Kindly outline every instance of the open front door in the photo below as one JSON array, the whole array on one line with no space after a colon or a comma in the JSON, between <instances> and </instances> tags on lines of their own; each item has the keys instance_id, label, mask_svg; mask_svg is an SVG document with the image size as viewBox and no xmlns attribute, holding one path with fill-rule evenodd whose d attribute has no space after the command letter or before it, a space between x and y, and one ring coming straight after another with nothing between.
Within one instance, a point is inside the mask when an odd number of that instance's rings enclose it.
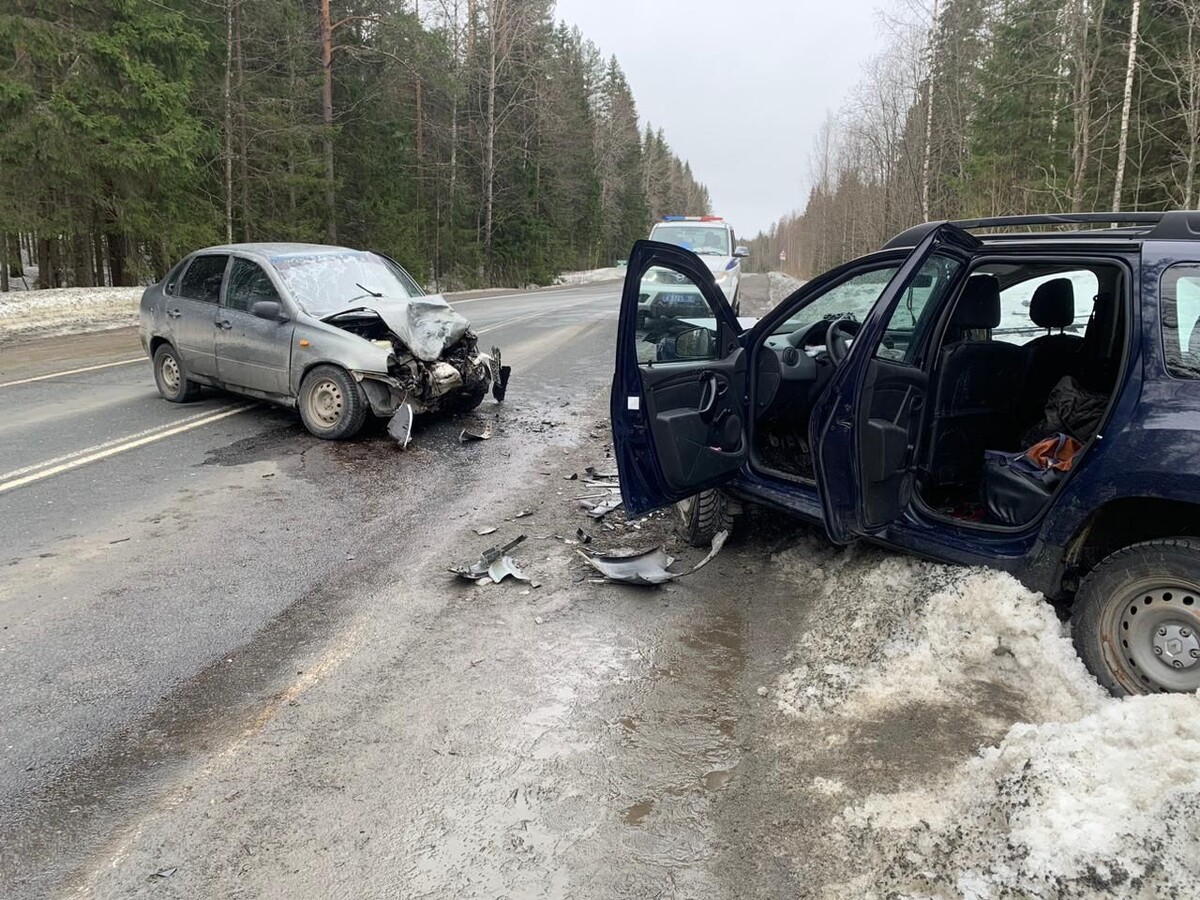
<instances>
[{"instance_id":1,"label":"open front door","mask_svg":"<svg viewBox=\"0 0 1200 900\"><path fill-rule=\"evenodd\" d=\"M880 530L900 517L911 499L920 444L922 440L929 378L921 356L931 327L979 240L953 225L944 224L930 232L911 253L880 296L811 416L810 437L827 532L834 542L845 543L860 535Z\"/></svg>"},{"instance_id":2,"label":"open front door","mask_svg":"<svg viewBox=\"0 0 1200 900\"><path fill-rule=\"evenodd\" d=\"M749 456L746 429L747 364L738 321L708 267L695 254L672 245L640 240L632 249L622 295L611 406L614 446L625 509L635 515L675 502L729 480Z\"/></svg>"}]
</instances>

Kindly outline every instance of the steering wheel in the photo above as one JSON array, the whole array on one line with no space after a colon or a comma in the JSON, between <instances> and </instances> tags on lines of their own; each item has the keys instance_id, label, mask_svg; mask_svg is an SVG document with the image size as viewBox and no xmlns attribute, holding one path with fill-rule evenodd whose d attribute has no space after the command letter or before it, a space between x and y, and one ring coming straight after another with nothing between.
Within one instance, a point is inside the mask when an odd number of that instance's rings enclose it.
<instances>
[{"instance_id":1,"label":"steering wheel","mask_svg":"<svg viewBox=\"0 0 1200 900\"><path fill-rule=\"evenodd\" d=\"M825 344L828 355L835 365L841 363L848 354L853 333L847 330L845 326L854 321L846 316L829 322L825 335Z\"/></svg>"}]
</instances>

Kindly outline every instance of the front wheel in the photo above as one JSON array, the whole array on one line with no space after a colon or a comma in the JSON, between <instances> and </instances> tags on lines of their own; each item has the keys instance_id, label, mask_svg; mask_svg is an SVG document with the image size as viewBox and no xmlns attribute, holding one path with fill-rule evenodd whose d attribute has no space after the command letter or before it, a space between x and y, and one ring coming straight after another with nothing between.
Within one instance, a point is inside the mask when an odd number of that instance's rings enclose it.
<instances>
[{"instance_id":1,"label":"front wheel","mask_svg":"<svg viewBox=\"0 0 1200 900\"><path fill-rule=\"evenodd\" d=\"M1072 612L1073 639L1079 656L1101 683L1116 696L1169 692L1196 692L1200 687L1200 542L1195 538L1179 537L1138 543L1109 555L1082 582Z\"/></svg>"},{"instance_id":2,"label":"front wheel","mask_svg":"<svg viewBox=\"0 0 1200 900\"><path fill-rule=\"evenodd\" d=\"M732 525L732 518L727 497L721 490L713 489L699 493L676 503L676 509L679 517L678 530L681 537L691 546L704 547L710 546L715 535L723 531L729 531Z\"/></svg>"},{"instance_id":3,"label":"front wheel","mask_svg":"<svg viewBox=\"0 0 1200 900\"><path fill-rule=\"evenodd\" d=\"M356 380L345 370L333 365L321 365L315 367L306 374L302 382L297 400L302 421L310 433L320 438L331 440L343 440L351 438L359 432L367 419L368 407L364 392Z\"/></svg>"}]
</instances>

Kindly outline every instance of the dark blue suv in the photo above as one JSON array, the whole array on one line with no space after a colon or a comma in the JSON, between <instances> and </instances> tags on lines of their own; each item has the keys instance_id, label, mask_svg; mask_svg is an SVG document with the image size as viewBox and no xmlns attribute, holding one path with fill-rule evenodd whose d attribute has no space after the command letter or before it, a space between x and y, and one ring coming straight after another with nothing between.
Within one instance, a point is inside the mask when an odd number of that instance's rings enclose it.
<instances>
[{"instance_id":1,"label":"dark blue suv","mask_svg":"<svg viewBox=\"0 0 1200 900\"><path fill-rule=\"evenodd\" d=\"M633 247L622 299L611 413L624 502L633 514L676 503L689 540L704 544L746 500L822 524L838 544L860 537L935 560L1000 568L1070 609L1076 648L1097 679L1116 694L1200 690L1200 212L1074 214L929 223L904 231L882 249L812 279L757 323L737 319L703 262L681 248L643 240ZM709 305L710 314L665 324L637 319L640 281L650 268L671 269L697 286Z\"/></svg>"}]
</instances>

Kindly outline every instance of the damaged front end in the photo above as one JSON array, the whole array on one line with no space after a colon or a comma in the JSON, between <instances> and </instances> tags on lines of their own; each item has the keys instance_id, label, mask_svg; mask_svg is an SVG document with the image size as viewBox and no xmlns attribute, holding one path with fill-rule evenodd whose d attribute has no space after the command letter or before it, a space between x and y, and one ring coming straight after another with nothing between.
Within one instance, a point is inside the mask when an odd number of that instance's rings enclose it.
<instances>
[{"instance_id":1,"label":"damaged front end","mask_svg":"<svg viewBox=\"0 0 1200 900\"><path fill-rule=\"evenodd\" d=\"M480 404L490 388L497 402L504 399L510 369L501 364L500 349L493 347L490 353L480 352L477 336L470 330L468 321L438 297L407 301L387 301L327 316L323 321L356 335L389 352L386 372L354 370L353 374L360 381L376 416L391 416L404 404L414 413L470 411Z\"/></svg>"}]
</instances>

